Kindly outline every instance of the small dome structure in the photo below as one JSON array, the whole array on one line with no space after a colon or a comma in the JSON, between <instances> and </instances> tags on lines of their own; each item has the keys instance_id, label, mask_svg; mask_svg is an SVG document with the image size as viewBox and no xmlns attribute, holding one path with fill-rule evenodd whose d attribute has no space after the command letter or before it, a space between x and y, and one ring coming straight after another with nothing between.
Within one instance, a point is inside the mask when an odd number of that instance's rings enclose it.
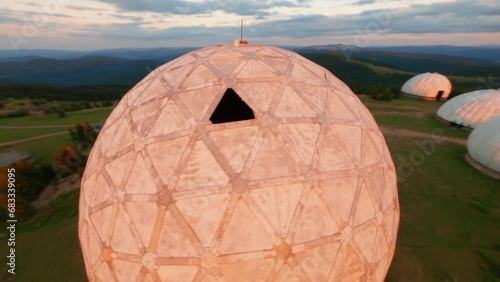
<instances>
[{"instance_id":1,"label":"small dome structure","mask_svg":"<svg viewBox=\"0 0 500 282\"><path fill-rule=\"evenodd\" d=\"M444 103L438 110L436 115L439 121L449 124L457 125L466 129L471 130L482 123L497 115L500 115L500 90L478 90L457 96Z\"/></svg>"},{"instance_id":2,"label":"small dome structure","mask_svg":"<svg viewBox=\"0 0 500 282\"><path fill-rule=\"evenodd\" d=\"M242 44L238 46L213 46L189 53L153 71L124 96L106 121L90 154L82 181L79 208L79 236L89 281L374 281L383 281L394 254L400 212L397 194L397 175L384 138L370 113L346 85L325 69L293 52L273 47Z\"/></svg>"},{"instance_id":3,"label":"small dome structure","mask_svg":"<svg viewBox=\"0 0 500 282\"><path fill-rule=\"evenodd\" d=\"M449 79L445 76L438 73L431 73L427 72L429 73L420 74L413 77L409 80L403 85L401 90L402 94L409 97L416 98L433 101L439 100L443 101L448 99L452 89L452 85Z\"/></svg>"},{"instance_id":4,"label":"small dome structure","mask_svg":"<svg viewBox=\"0 0 500 282\"><path fill-rule=\"evenodd\" d=\"M484 173L497 179L500 179L500 115L499 115L479 125L473 130L468 139L467 146L468 150L467 159L471 165Z\"/></svg>"}]
</instances>

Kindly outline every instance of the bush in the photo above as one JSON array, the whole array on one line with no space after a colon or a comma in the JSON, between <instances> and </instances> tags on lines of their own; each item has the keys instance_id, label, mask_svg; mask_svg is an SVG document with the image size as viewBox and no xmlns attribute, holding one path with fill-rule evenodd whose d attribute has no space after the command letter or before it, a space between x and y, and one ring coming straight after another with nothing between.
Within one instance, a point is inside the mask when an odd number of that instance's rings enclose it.
<instances>
[{"instance_id":1,"label":"bush","mask_svg":"<svg viewBox=\"0 0 500 282\"><path fill-rule=\"evenodd\" d=\"M3 117L8 118L13 118L22 117L30 115L30 112L28 110L24 109L19 109L19 110L7 113L3 115Z\"/></svg>"},{"instance_id":2,"label":"bush","mask_svg":"<svg viewBox=\"0 0 500 282\"><path fill-rule=\"evenodd\" d=\"M52 108L53 112L54 112L58 114L59 118L63 118L67 116L64 110L58 107L54 107Z\"/></svg>"}]
</instances>

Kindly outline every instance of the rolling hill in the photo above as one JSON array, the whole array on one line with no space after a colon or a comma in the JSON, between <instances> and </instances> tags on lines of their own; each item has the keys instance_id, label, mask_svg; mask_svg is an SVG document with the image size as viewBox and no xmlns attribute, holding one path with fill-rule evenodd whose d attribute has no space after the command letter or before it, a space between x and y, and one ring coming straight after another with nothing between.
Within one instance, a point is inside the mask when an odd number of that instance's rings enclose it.
<instances>
[{"instance_id":1,"label":"rolling hill","mask_svg":"<svg viewBox=\"0 0 500 282\"><path fill-rule=\"evenodd\" d=\"M39 58L25 62L4 62L0 63L0 84L36 84L68 87L82 85L117 84L134 85L144 77L151 71L163 63L162 61L154 60L133 60L120 58L97 56L86 56L76 59L62 60Z\"/></svg>"}]
</instances>

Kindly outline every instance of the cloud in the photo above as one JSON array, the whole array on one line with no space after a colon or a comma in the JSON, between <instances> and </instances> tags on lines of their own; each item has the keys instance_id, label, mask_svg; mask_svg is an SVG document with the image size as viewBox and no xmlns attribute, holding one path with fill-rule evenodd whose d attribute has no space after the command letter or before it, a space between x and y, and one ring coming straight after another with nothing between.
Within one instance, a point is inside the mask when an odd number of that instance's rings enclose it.
<instances>
[{"instance_id":1,"label":"cloud","mask_svg":"<svg viewBox=\"0 0 500 282\"><path fill-rule=\"evenodd\" d=\"M176 15L186 15L209 14L215 11L222 11L233 14L242 15L253 15L257 17L265 16L270 14L268 10L272 8L289 7L305 7L312 0L254 0L250 1L244 0L236 0L232 1L228 0L191 1L175 0L164 1L160 0L99 0L98 1L111 4L122 10L129 11L144 11Z\"/></svg>"},{"instance_id":2,"label":"cloud","mask_svg":"<svg viewBox=\"0 0 500 282\"><path fill-rule=\"evenodd\" d=\"M78 11L95 11L97 12L106 11L106 9L100 8L91 7L82 5L66 5L65 8L66 8Z\"/></svg>"},{"instance_id":3,"label":"cloud","mask_svg":"<svg viewBox=\"0 0 500 282\"><path fill-rule=\"evenodd\" d=\"M352 15L343 15L331 17L323 15L297 15L287 19L262 22L246 25L245 30L246 37L253 38L285 37L298 39L315 37L368 35L373 36L380 34L413 34L436 33L446 34L457 33L475 33L500 32L500 24L497 19L500 14L500 8L492 4L485 4L479 5L473 2L462 1L445 3L437 3L429 5L413 5L399 9L388 9L370 10ZM220 26L211 27L201 26L194 26L176 27L158 30L146 29L135 23L117 24L91 28L97 30L102 30L104 36L140 40L217 40L221 42L230 42L239 32L236 27Z\"/></svg>"},{"instance_id":4,"label":"cloud","mask_svg":"<svg viewBox=\"0 0 500 282\"><path fill-rule=\"evenodd\" d=\"M377 0L361 0L357 1L352 4L357 5L361 6L364 5L374 4L378 2Z\"/></svg>"}]
</instances>

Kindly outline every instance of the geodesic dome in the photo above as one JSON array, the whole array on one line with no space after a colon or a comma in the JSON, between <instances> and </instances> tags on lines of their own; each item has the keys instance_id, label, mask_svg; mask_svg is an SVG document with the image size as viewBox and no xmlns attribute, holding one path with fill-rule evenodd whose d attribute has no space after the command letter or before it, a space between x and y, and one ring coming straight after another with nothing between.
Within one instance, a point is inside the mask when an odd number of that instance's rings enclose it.
<instances>
[{"instance_id":1,"label":"geodesic dome","mask_svg":"<svg viewBox=\"0 0 500 282\"><path fill-rule=\"evenodd\" d=\"M500 180L500 115L499 115L481 124L475 128L469 136L467 144L468 152L467 159L469 163L484 173Z\"/></svg>"},{"instance_id":2,"label":"geodesic dome","mask_svg":"<svg viewBox=\"0 0 500 282\"><path fill-rule=\"evenodd\" d=\"M427 73L417 75L408 80L401 88L401 92L407 96L418 98L426 100L447 100L452 90L452 86L450 80L445 76L438 73L431 73L427 72Z\"/></svg>"},{"instance_id":3,"label":"geodesic dome","mask_svg":"<svg viewBox=\"0 0 500 282\"><path fill-rule=\"evenodd\" d=\"M479 90L477 91L469 92L455 97L443 104L437 111L437 118L443 122L450 123L465 127L467 129L471 129L497 115L500 115L500 90Z\"/></svg>"},{"instance_id":4,"label":"geodesic dome","mask_svg":"<svg viewBox=\"0 0 500 282\"><path fill-rule=\"evenodd\" d=\"M189 53L155 70L126 94L108 118L91 152L82 181L79 220L79 235L89 281L131 280L136 281L316 281L383 281L393 257L399 220L399 210L395 169L384 139L372 116L347 86L326 70L295 53L274 47L246 45L238 46L213 46Z\"/></svg>"}]
</instances>

